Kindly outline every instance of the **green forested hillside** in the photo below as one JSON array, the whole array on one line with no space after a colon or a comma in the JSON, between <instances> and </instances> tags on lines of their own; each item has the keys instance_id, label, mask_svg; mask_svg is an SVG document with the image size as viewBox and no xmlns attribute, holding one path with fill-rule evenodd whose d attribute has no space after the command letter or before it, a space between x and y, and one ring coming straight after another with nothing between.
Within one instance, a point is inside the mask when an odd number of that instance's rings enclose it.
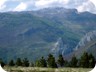
<instances>
[{"instance_id":1,"label":"green forested hillside","mask_svg":"<svg viewBox=\"0 0 96 72\"><path fill-rule=\"evenodd\" d=\"M78 14L76 10L72 10L61 8L56 8L52 9L48 8L50 9L44 9L37 11L18 12L10 12L0 13L0 58L2 58L5 60L9 60L15 58L13 59L20 57L24 58L25 57L29 58L31 60L35 60L41 57L42 56L46 56L50 53L52 53L56 55L58 55L58 53L60 53L64 55L68 54L74 51L75 46L76 46L81 38L88 32L96 29L95 27L96 15L94 15L90 13L85 12L85 13ZM61 41L58 40L61 39ZM54 50L56 51L51 51Z\"/></svg>"}]
</instances>

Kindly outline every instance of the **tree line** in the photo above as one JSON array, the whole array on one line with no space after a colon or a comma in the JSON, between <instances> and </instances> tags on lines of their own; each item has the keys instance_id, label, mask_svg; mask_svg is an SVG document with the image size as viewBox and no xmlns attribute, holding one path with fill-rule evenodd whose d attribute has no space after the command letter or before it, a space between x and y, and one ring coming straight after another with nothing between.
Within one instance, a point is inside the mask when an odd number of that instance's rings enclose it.
<instances>
[{"instance_id":1,"label":"tree line","mask_svg":"<svg viewBox=\"0 0 96 72\"><path fill-rule=\"evenodd\" d=\"M93 55L91 54L86 53L88 52L84 52L78 60L78 57L77 59L75 55L72 57L70 61L65 60L62 55L59 55L57 61L55 58L52 54L49 54L47 59L46 59L43 57L42 57L38 60L36 60L34 64L33 61L31 64L27 58L24 58L22 61L21 58L17 58L17 60L16 61L12 60L11 59L7 65L11 66L17 66L30 67L28 66L37 67L48 67L52 68L63 67L78 67L89 68L93 68L95 65L95 59ZM2 66L6 65L3 61L4 60L0 59L1 66L4 67Z\"/></svg>"}]
</instances>

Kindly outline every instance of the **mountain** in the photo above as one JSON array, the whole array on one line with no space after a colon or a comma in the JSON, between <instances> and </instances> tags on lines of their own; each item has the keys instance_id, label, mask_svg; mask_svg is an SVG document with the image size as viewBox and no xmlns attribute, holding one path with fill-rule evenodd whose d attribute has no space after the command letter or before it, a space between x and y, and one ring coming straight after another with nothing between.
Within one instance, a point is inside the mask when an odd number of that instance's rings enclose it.
<instances>
[{"instance_id":1,"label":"mountain","mask_svg":"<svg viewBox=\"0 0 96 72\"><path fill-rule=\"evenodd\" d=\"M81 40L78 44L75 49L75 55L79 57L79 56L83 54L83 52L85 52L92 53L96 59L96 51L95 53L96 49L96 31L92 31L92 32L87 33Z\"/></svg>"},{"instance_id":2,"label":"mountain","mask_svg":"<svg viewBox=\"0 0 96 72\"><path fill-rule=\"evenodd\" d=\"M0 13L0 58L2 58L6 61L10 60L11 59L15 59L19 57L23 58L27 57L29 60L33 60L33 61L38 59L42 56L46 56L45 57L50 53L54 54L56 56L59 54L67 55L68 54L74 51L74 50L76 46L80 40L87 32L91 31L96 30L96 15L86 12L82 13L78 13L77 10L73 9L57 8L45 8L47 9L43 9L36 11L32 11L14 12L10 12Z\"/></svg>"}]
</instances>

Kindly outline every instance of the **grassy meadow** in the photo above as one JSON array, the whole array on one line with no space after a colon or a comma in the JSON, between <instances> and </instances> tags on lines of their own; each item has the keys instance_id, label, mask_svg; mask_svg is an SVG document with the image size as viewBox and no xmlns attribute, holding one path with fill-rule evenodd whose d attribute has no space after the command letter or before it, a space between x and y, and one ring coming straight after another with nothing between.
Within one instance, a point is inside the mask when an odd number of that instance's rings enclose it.
<instances>
[{"instance_id":1,"label":"grassy meadow","mask_svg":"<svg viewBox=\"0 0 96 72\"><path fill-rule=\"evenodd\" d=\"M9 72L87 72L93 69L89 68L45 68L31 67L5 67L4 69Z\"/></svg>"}]
</instances>

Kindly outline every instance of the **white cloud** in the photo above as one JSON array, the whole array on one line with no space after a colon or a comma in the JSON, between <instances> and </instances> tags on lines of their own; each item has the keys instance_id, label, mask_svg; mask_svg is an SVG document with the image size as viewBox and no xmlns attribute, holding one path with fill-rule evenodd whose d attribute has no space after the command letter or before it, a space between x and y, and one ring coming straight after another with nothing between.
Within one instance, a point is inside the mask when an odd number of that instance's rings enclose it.
<instances>
[{"instance_id":1,"label":"white cloud","mask_svg":"<svg viewBox=\"0 0 96 72\"><path fill-rule=\"evenodd\" d=\"M88 11L92 13L96 13L96 0L0 0L0 12L3 11L10 11L8 10L13 11L22 11L26 10L25 11L30 10L34 10L50 7L59 7L57 6L61 7L70 8L75 8L80 12ZM12 4L12 5L9 4L13 3ZM16 5L13 5L14 4Z\"/></svg>"},{"instance_id":2,"label":"white cloud","mask_svg":"<svg viewBox=\"0 0 96 72\"><path fill-rule=\"evenodd\" d=\"M7 1L5 0L0 0L0 10L4 9L6 6L4 3Z\"/></svg>"},{"instance_id":3,"label":"white cloud","mask_svg":"<svg viewBox=\"0 0 96 72\"><path fill-rule=\"evenodd\" d=\"M69 3L69 0L60 0L60 3L67 4Z\"/></svg>"},{"instance_id":4,"label":"white cloud","mask_svg":"<svg viewBox=\"0 0 96 72\"><path fill-rule=\"evenodd\" d=\"M63 5L62 6L67 4L69 1L70 0L38 0L37 2L36 0L35 6L41 8L50 7L59 5L57 6L61 5L59 6Z\"/></svg>"},{"instance_id":5,"label":"white cloud","mask_svg":"<svg viewBox=\"0 0 96 72\"><path fill-rule=\"evenodd\" d=\"M96 0L90 0L95 6L96 6Z\"/></svg>"},{"instance_id":6,"label":"white cloud","mask_svg":"<svg viewBox=\"0 0 96 72\"><path fill-rule=\"evenodd\" d=\"M84 11L92 12L92 14L94 10L95 12L95 8L96 9L94 4L90 1L89 0L83 3L77 7L78 12L86 12Z\"/></svg>"},{"instance_id":7,"label":"white cloud","mask_svg":"<svg viewBox=\"0 0 96 72\"><path fill-rule=\"evenodd\" d=\"M36 7L40 7L40 8L48 6L50 3L55 2L52 0L38 0L40 1L36 1L35 5ZM56 1L57 0L55 0L55 1Z\"/></svg>"},{"instance_id":8,"label":"white cloud","mask_svg":"<svg viewBox=\"0 0 96 72\"><path fill-rule=\"evenodd\" d=\"M27 5L25 3L21 2L17 7L12 10L15 11L23 11L27 9Z\"/></svg>"}]
</instances>

